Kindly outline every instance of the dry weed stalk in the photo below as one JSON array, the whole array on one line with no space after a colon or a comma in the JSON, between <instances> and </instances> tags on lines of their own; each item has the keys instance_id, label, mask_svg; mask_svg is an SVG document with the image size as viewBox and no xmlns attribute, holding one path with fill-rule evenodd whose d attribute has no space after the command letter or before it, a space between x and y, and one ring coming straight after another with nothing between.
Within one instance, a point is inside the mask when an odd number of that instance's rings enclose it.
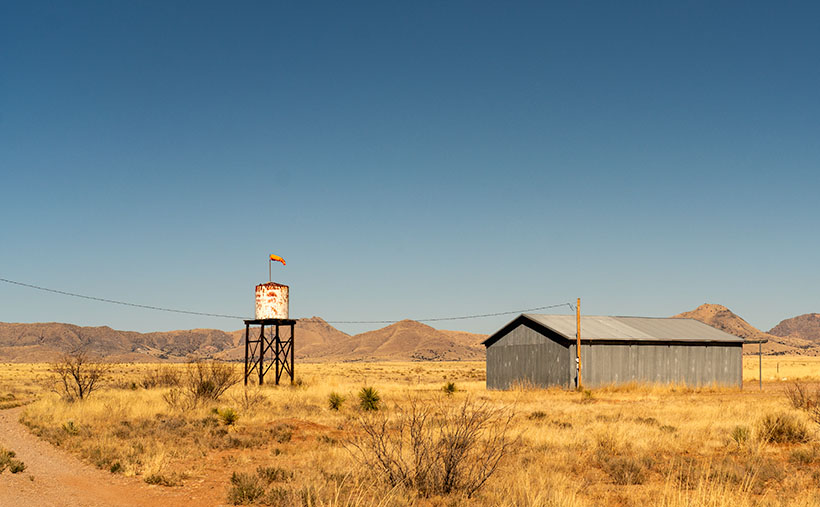
<instances>
[{"instance_id":1,"label":"dry weed stalk","mask_svg":"<svg viewBox=\"0 0 820 507\"><path fill-rule=\"evenodd\" d=\"M268 400L260 388L247 387L238 394L234 394L228 398L242 410L248 413L253 412L264 406Z\"/></svg>"},{"instance_id":2,"label":"dry weed stalk","mask_svg":"<svg viewBox=\"0 0 820 507\"><path fill-rule=\"evenodd\" d=\"M396 415L392 418L385 414L363 415L359 418L359 424L364 435L350 442L348 448L356 459L368 468L379 472L391 486L404 485L424 496L460 492L469 497L482 487L497 469L501 461L518 442L518 438L512 438L509 434L514 413L511 409L491 407L486 401L476 402L467 397L459 406L448 405L440 399L433 404L412 396L404 406L396 406Z\"/></svg>"}]
</instances>

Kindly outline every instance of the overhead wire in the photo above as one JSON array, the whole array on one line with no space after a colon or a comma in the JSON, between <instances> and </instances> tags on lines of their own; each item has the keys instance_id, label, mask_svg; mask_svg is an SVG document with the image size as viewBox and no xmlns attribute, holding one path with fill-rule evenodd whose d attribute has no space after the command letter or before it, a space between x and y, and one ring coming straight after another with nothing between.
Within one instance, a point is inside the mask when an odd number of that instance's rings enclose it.
<instances>
[{"instance_id":1,"label":"overhead wire","mask_svg":"<svg viewBox=\"0 0 820 507\"><path fill-rule=\"evenodd\" d=\"M84 295L60 290L47 288L30 284L24 283L2 278L0 278L0 281L7 283L30 288L52 293L102 302L146 309L184 314L225 318L238 319L243 319L247 318L238 316L212 313L183 310L167 308L150 305L146 305L121 301L110 299Z\"/></svg>"},{"instance_id":2,"label":"overhead wire","mask_svg":"<svg viewBox=\"0 0 820 507\"><path fill-rule=\"evenodd\" d=\"M56 294L119 305L144 309L191 315L247 320L252 320L242 316L185 310L141 304L85 295L16 281L0 277L1 282ZM472 319L524 313L567 306L574 311L574 306L569 302L557 304L510 311L449 317L443 317L419 319L412 319L418 322L435 322ZM328 324L392 324L401 320L328 320Z\"/></svg>"},{"instance_id":3,"label":"overhead wire","mask_svg":"<svg viewBox=\"0 0 820 507\"><path fill-rule=\"evenodd\" d=\"M533 308L493 313L469 315L464 316L418 319L411 319L419 322L431 322L457 320L461 320L490 317L530 312L566 306L572 307L571 303L560 303L560 304L537 307ZM373 321L326 321L332 324L390 324L400 322L400 320L377 320Z\"/></svg>"}]
</instances>

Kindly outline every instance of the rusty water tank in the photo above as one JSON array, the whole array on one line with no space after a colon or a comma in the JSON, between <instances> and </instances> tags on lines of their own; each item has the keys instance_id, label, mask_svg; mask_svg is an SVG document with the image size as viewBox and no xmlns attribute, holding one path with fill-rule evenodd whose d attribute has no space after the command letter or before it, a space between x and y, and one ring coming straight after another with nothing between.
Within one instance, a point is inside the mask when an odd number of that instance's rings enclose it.
<instances>
[{"instance_id":1,"label":"rusty water tank","mask_svg":"<svg viewBox=\"0 0 820 507\"><path fill-rule=\"evenodd\" d=\"M289 286L272 282L268 282L256 286L255 295L255 317L257 320L264 319L288 319L289 303Z\"/></svg>"}]
</instances>

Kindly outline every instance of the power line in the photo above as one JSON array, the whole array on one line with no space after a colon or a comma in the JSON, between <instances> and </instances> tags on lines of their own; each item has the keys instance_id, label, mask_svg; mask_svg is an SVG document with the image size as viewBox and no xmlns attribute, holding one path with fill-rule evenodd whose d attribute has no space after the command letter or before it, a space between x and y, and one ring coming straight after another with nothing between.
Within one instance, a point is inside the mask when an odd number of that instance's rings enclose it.
<instances>
[{"instance_id":1,"label":"power line","mask_svg":"<svg viewBox=\"0 0 820 507\"><path fill-rule=\"evenodd\" d=\"M145 309L193 315L244 320L250 320L246 317L231 315L183 310L121 301L79 294L20 282L7 279L0 278L0 282L2 282L52 293L101 302ZM526 309L492 313L467 315L462 316L419 319L413 319L419 322L434 322L482 318L530 312L567 306L574 311L574 306L570 303L559 303L561 304L550 305ZM339 321L325 321L331 324L393 324L401 321L399 320L337 320Z\"/></svg>"},{"instance_id":2,"label":"power line","mask_svg":"<svg viewBox=\"0 0 820 507\"><path fill-rule=\"evenodd\" d=\"M560 304L537 307L533 308L493 313L469 315L464 316L418 319L412 319L418 322L434 322L441 321L460 320L498 316L523 313L567 306L573 308L570 303L560 303ZM399 320L378 320L374 321L326 321L331 324L390 324L400 322Z\"/></svg>"},{"instance_id":3,"label":"power line","mask_svg":"<svg viewBox=\"0 0 820 507\"><path fill-rule=\"evenodd\" d=\"M1 278L0 281L16 285L35 289L52 293L92 300L102 302L146 309L176 313L205 316L246 320L246 317L230 315L191 311L167 308L155 306L138 304L91 296L84 295L53 289L38 286Z\"/></svg>"}]
</instances>

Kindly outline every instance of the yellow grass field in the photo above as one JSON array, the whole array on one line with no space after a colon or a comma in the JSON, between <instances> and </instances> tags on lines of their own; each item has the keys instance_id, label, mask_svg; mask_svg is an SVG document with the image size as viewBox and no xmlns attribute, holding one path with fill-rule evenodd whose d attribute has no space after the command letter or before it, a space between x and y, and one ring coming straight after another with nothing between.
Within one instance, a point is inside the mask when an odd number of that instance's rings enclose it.
<instances>
[{"instance_id":1,"label":"yellow grass field","mask_svg":"<svg viewBox=\"0 0 820 507\"><path fill-rule=\"evenodd\" d=\"M764 383L769 382L787 382L795 380L820 381L820 357L800 356L762 356L762 374ZM759 377L759 370L758 355L745 355L743 359L743 375L744 381L757 381Z\"/></svg>"},{"instance_id":2,"label":"yellow grass field","mask_svg":"<svg viewBox=\"0 0 820 507\"><path fill-rule=\"evenodd\" d=\"M808 411L795 409L783 392L795 379L816 387L820 378L820 358L763 357L763 391L757 389L758 369L757 356L744 356L744 389L633 385L597 389L586 392L521 387L510 391L487 391L484 386L484 362L297 364L297 386L232 387L217 401L191 408L175 405L171 387L141 387L159 365L115 364L105 385L83 402L67 402L49 388L52 377L47 364L2 364L0 376L0 408L28 402L20 419L37 435L103 469L165 487L189 491L192 504L227 504L238 500L231 475L243 472L260 489L254 503L276 505L505 505L509 506L684 505L742 506L747 505L820 505L820 427ZM389 485L375 468L364 464L349 443L363 437L361 421L373 416L359 409L358 391L370 385L381 395L380 415L396 421L411 403L446 409L476 403L513 414L508 436L520 439L483 486L470 498L460 491L423 496L407 484ZM775 416L793 426L780 442L770 440ZM332 392L345 398L339 410L332 410L327 402ZM441 388L450 381L457 391L449 396ZM188 365L162 366L184 372Z\"/></svg>"}]
</instances>

